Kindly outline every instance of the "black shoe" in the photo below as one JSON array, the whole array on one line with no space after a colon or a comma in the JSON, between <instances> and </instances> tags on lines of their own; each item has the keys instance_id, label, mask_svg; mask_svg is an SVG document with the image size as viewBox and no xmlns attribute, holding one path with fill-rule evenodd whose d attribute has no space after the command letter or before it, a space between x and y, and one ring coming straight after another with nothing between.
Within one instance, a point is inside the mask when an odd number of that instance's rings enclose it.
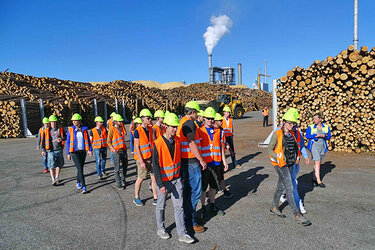
<instances>
[{"instance_id":1,"label":"black shoe","mask_svg":"<svg viewBox=\"0 0 375 250\"><path fill-rule=\"evenodd\" d=\"M322 188L326 188L326 185L323 183L319 183L321 184L317 184L316 186Z\"/></svg>"},{"instance_id":2,"label":"black shoe","mask_svg":"<svg viewBox=\"0 0 375 250\"><path fill-rule=\"evenodd\" d=\"M209 211L208 207L206 206L202 206L201 219L206 220L210 218Z\"/></svg>"},{"instance_id":3,"label":"black shoe","mask_svg":"<svg viewBox=\"0 0 375 250\"><path fill-rule=\"evenodd\" d=\"M312 182L314 186L317 186L318 185L317 180L313 179L312 178Z\"/></svg>"},{"instance_id":4,"label":"black shoe","mask_svg":"<svg viewBox=\"0 0 375 250\"><path fill-rule=\"evenodd\" d=\"M310 226L312 223L307 219L301 215L297 215L295 218L298 224L302 225L303 226Z\"/></svg>"},{"instance_id":5,"label":"black shoe","mask_svg":"<svg viewBox=\"0 0 375 250\"><path fill-rule=\"evenodd\" d=\"M270 214L275 215L282 218L286 218L286 217L283 213L282 215L281 211L277 208L276 207L269 210L269 212Z\"/></svg>"},{"instance_id":6,"label":"black shoe","mask_svg":"<svg viewBox=\"0 0 375 250\"><path fill-rule=\"evenodd\" d=\"M102 174L105 178L106 177L109 175L105 172L102 172Z\"/></svg>"},{"instance_id":7,"label":"black shoe","mask_svg":"<svg viewBox=\"0 0 375 250\"><path fill-rule=\"evenodd\" d=\"M215 203L210 203L209 206L210 206L209 211L210 215L215 216L215 215L222 216L226 214L216 206Z\"/></svg>"},{"instance_id":8,"label":"black shoe","mask_svg":"<svg viewBox=\"0 0 375 250\"><path fill-rule=\"evenodd\" d=\"M122 186L117 186L117 189L119 190L123 190L126 189Z\"/></svg>"},{"instance_id":9,"label":"black shoe","mask_svg":"<svg viewBox=\"0 0 375 250\"><path fill-rule=\"evenodd\" d=\"M227 190L224 190L224 192L223 197L226 198L230 198L234 195Z\"/></svg>"}]
</instances>

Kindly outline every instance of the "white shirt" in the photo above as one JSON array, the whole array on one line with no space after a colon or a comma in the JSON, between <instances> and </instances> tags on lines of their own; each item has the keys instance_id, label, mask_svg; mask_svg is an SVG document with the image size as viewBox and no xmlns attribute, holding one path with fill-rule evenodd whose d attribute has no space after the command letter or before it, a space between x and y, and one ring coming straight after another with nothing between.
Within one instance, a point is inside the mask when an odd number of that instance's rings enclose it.
<instances>
[{"instance_id":1,"label":"white shirt","mask_svg":"<svg viewBox=\"0 0 375 250\"><path fill-rule=\"evenodd\" d=\"M77 131L76 134L77 144L77 149L76 147L77 152L79 150L84 150L83 138L83 134L82 131Z\"/></svg>"}]
</instances>

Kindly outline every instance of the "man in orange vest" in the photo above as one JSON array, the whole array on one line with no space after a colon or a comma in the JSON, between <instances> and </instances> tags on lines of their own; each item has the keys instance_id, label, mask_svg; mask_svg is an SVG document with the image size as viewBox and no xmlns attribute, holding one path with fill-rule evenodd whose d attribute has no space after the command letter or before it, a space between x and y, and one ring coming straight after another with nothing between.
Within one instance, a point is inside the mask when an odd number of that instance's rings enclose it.
<instances>
[{"instance_id":1,"label":"man in orange vest","mask_svg":"<svg viewBox=\"0 0 375 250\"><path fill-rule=\"evenodd\" d=\"M149 126L152 118L152 114L149 109L142 109L139 116L141 117L142 123L134 132L134 147L135 151L134 158L136 161L138 177L135 183L135 197L132 202L137 206L143 206L143 202L141 200L139 196L141 185L146 178L149 173L152 181L153 199L153 205L157 206L157 193L155 181L155 178L152 171L152 160L153 138L153 132L152 127Z\"/></svg>"},{"instance_id":2,"label":"man in orange vest","mask_svg":"<svg viewBox=\"0 0 375 250\"><path fill-rule=\"evenodd\" d=\"M63 150L65 138L63 128L57 128L57 118L54 114L49 117L50 127L43 130L41 142L42 153L43 157L47 155L48 162L48 166L50 170L50 174L52 182L54 186L60 183L59 178L60 171L64 164Z\"/></svg>"},{"instance_id":3,"label":"man in orange vest","mask_svg":"<svg viewBox=\"0 0 375 250\"><path fill-rule=\"evenodd\" d=\"M269 112L268 108L265 106L263 110L262 109L262 114L264 119L263 120L263 127L264 127L268 126L268 122Z\"/></svg>"},{"instance_id":4,"label":"man in orange vest","mask_svg":"<svg viewBox=\"0 0 375 250\"><path fill-rule=\"evenodd\" d=\"M180 138L181 142L181 159L182 167L181 171L184 185L184 202L185 224L188 231L193 231L197 233L202 232L206 229L197 223L197 219L196 208L202 193L202 180L201 167L204 171L207 165L200 153L200 136L199 131L194 122L200 109L198 103L194 101L190 101L185 104L185 116L181 119L177 134Z\"/></svg>"},{"instance_id":5,"label":"man in orange vest","mask_svg":"<svg viewBox=\"0 0 375 250\"><path fill-rule=\"evenodd\" d=\"M113 128L114 122L113 118L116 114L116 112L112 112L110 116L110 119L108 119L107 124L107 130L109 130L112 126ZM111 159L110 159L112 166L114 163L114 156L112 150L111 153Z\"/></svg>"},{"instance_id":6,"label":"man in orange vest","mask_svg":"<svg viewBox=\"0 0 375 250\"><path fill-rule=\"evenodd\" d=\"M105 171L106 160L107 154L107 129L103 126L104 122L103 118L99 116L97 116L94 121L96 122L96 127L88 131L90 138L91 143L93 148L96 162L96 166L97 174L100 180L101 180L107 175Z\"/></svg>"},{"instance_id":7,"label":"man in orange vest","mask_svg":"<svg viewBox=\"0 0 375 250\"><path fill-rule=\"evenodd\" d=\"M154 116L156 119L156 124L151 128L153 128L154 138L156 139L161 136L161 135L165 133L165 127L163 123L165 117L165 113L161 110L157 110L154 115Z\"/></svg>"},{"instance_id":8,"label":"man in orange vest","mask_svg":"<svg viewBox=\"0 0 375 250\"><path fill-rule=\"evenodd\" d=\"M161 239L167 239L171 237L165 230L165 205L168 193L171 193L171 197L174 208L175 222L180 241L190 244L195 240L185 233L185 229L183 205L183 185L180 177L181 161L181 144L180 139L176 135L177 130L180 123L176 114L172 113L168 113L165 117L166 132L154 141L153 158L153 169L158 189L158 197L156 209L157 233Z\"/></svg>"},{"instance_id":9,"label":"man in orange vest","mask_svg":"<svg viewBox=\"0 0 375 250\"><path fill-rule=\"evenodd\" d=\"M218 190L220 186L220 182L219 177L221 174L220 164L224 164L224 171L228 171L228 165L226 161L225 155L225 151L221 135L221 131L213 126L216 113L212 107L208 107L205 111L205 123L204 127L200 128L200 133L202 138L201 143L201 154L203 158L207 164L207 169L202 171L202 193L201 200L203 213L203 217L207 217L208 212L211 216L218 215L223 216L224 212L216 207L215 200L216 190ZM210 187L208 192L209 202L209 206L207 209L205 205L206 201L206 191L209 185Z\"/></svg>"},{"instance_id":10,"label":"man in orange vest","mask_svg":"<svg viewBox=\"0 0 375 250\"><path fill-rule=\"evenodd\" d=\"M241 168L241 166L237 163L235 155L234 144L234 139L233 141L234 133L233 124L233 120L230 116L230 114L231 110L229 106L225 106L223 109L224 118L223 119L223 123L222 125L226 139L226 141L230 147L230 153L232 161L233 167L237 168Z\"/></svg>"},{"instance_id":11,"label":"man in orange vest","mask_svg":"<svg viewBox=\"0 0 375 250\"><path fill-rule=\"evenodd\" d=\"M126 132L122 123L123 121L122 115L116 114L113 118L114 122L114 126L109 129L108 134L107 144L114 156L114 171L115 179L117 186L119 190L125 189L126 185L126 181L125 181L127 170L128 165L127 148L125 142L125 136ZM122 172L120 177L120 168L122 167ZM122 166L120 167L120 161Z\"/></svg>"},{"instance_id":12,"label":"man in orange vest","mask_svg":"<svg viewBox=\"0 0 375 250\"><path fill-rule=\"evenodd\" d=\"M44 126L40 128L38 132L37 141L37 150L39 151L41 147L42 140L41 140L43 132L43 130L47 129L49 126L49 119L46 117L44 117L42 121L43 125ZM44 156L42 155L44 171L42 172L45 173L49 172L48 164L48 160L46 155Z\"/></svg>"}]
</instances>

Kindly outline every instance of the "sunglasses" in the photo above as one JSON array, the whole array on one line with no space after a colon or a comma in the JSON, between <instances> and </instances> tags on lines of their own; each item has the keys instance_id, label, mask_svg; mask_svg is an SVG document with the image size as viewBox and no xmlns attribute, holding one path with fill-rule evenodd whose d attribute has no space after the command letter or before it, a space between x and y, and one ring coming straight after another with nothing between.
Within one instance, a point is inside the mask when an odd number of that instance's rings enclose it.
<instances>
[{"instance_id":1,"label":"sunglasses","mask_svg":"<svg viewBox=\"0 0 375 250\"><path fill-rule=\"evenodd\" d=\"M206 118L206 120L214 121L213 120L215 119L213 118Z\"/></svg>"},{"instance_id":2,"label":"sunglasses","mask_svg":"<svg viewBox=\"0 0 375 250\"><path fill-rule=\"evenodd\" d=\"M293 122L287 121L285 122L290 125L295 125L297 123Z\"/></svg>"}]
</instances>

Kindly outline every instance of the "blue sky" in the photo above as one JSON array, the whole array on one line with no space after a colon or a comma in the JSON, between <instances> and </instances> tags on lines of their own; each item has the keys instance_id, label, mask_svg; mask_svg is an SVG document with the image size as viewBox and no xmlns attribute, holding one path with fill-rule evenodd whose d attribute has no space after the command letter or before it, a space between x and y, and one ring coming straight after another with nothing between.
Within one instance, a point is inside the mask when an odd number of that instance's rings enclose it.
<instances>
[{"instance_id":1,"label":"blue sky","mask_svg":"<svg viewBox=\"0 0 375 250\"><path fill-rule=\"evenodd\" d=\"M0 71L9 67L9 71L37 76L46 76L81 81L144 80L153 80L161 82L178 81L184 80L188 83L203 82L208 81L207 54L202 36L210 22L211 15L226 14L232 19L233 23L230 33L223 37L213 51L213 66L236 66L240 61L243 66L243 83L249 86L254 82L258 68L264 69L264 59L268 61L267 73L278 79L294 66L308 67L314 60L336 55L351 44L353 39L353 0L288 0L206 0L198 1L136 0L110 1L84 0L44 1L38 0L30 1L2 0L0 12ZM375 19L374 14L375 0L359 0L359 46L367 45L370 49L375 46Z\"/></svg>"}]
</instances>

